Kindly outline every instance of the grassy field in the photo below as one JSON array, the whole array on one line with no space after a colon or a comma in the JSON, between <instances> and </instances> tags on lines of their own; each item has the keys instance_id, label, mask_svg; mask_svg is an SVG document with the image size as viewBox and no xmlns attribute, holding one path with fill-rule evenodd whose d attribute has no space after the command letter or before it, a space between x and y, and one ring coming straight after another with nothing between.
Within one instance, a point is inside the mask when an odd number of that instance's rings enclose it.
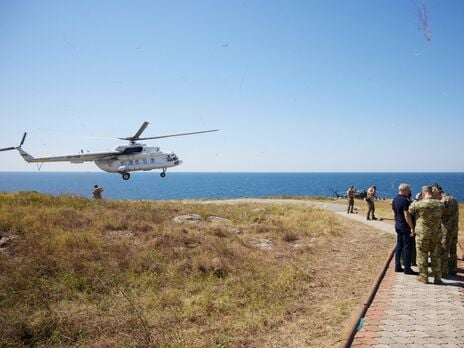
<instances>
[{"instance_id":1,"label":"grassy field","mask_svg":"<svg viewBox=\"0 0 464 348\"><path fill-rule=\"evenodd\" d=\"M257 204L214 205L174 202L141 202L94 201L70 196L55 197L34 193L0 194L0 232L4 235L16 235L21 237L0 248L0 346L40 345L45 346L153 346L161 347L303 346L331 347L343 338L353 314L357 311L393 244L392 237L318 209L296 205L266 205L265 210L255 211ZM175 216L190 213L200 214L205 220L195 224L175 224L172 220ZM262 238L272 242L272 250L261 250L254 245ZM229 224L208 222L206 218L212 215L232 220Z\"/></svg>"}]
</instances>

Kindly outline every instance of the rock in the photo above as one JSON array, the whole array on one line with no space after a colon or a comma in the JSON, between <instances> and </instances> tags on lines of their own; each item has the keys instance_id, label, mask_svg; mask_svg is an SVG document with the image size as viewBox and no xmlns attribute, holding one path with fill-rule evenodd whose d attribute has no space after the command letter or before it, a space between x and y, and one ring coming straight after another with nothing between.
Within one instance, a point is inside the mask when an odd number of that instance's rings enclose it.
<instances>
[{"instance_id":1,"label":"rock","mask_svg":"<svg viewBox=\"0 0 464 348\"><path fill-rule=\"evenodd\" d=\"M212 259L211 263L211 267L213 272L216 276L220 278L224 278L227 274L229 268L225 259L218 257L216 257Z\"/></svg>"},{"instance_id":2,"label":"rock","mask_svg":"<svg viewBox=\"0 0 464 348\"><path fill-rule=\"evenodd\" d=\"M185 223L190 223L194 224L199 222L203 220L201 216L197 214L187 214L189 215L185 215L177 216L173 218L173 222L178 224Z\"/></svg>"},{"instance_id":3,"label":"rock","mask_svg":"<svg viewBox=\"0 0 464 348\"><path fill-rule=\"evenodd\" d=\"M296 239L298 240L295 240L288 243L292 245L292 247L297 248L301 247L303 243L304 242L300 239Z\"/></svg>"},{"instance_id":4,"label":"rock","mask_svg":"<svg viewBox=\"0 0 464 348\"><path fill-rule=\"evenodd\" d=\"M252 212L257 213L265 212L267 211L266 208L256 208L252 210Z\"/></svg>"},{"instance_id":5,"label":"rock","mask_svg":"<svg viewBox=\"0 0 464 348\"><path fill-rule=\"evenodd\" d=\"M252 242L252 244L253 246L266 251L272 250L273 246L273 244L271 240L264 239L260 239Z\"/></svg>"},{"instance_id":6,"label":"rock","mask_svg":"<svg viewBox=\"0 0 464 348\"><path fill-rule=\"evenodd\" d=\"M237 235L241 234L243 232L238 228L230 228L229 231L229 233Z\"/></svg>"},{"instance_id":7,"label":"rock","mask_svg":"<svg viewBox=\"0 0 464 348\"><path fill-rule=\"evenodd\" d=\"M16 235L7 235L7 234L2 232L2 233L0 236L0 248L3 248L7 246L11 241L16 240L21 238L20 236Z\"/></svg>"},{"instance_id":8,"label":"rock","mask_svg":"<svg viewBox=\"0 0 464 348\"><path fill-rule=\"evenodd\" d=\"M209 216L208 219L209 222L224 224L228 224L232 222L231 220L224 218L216 216Z\"/></svg>"}]
</instances>

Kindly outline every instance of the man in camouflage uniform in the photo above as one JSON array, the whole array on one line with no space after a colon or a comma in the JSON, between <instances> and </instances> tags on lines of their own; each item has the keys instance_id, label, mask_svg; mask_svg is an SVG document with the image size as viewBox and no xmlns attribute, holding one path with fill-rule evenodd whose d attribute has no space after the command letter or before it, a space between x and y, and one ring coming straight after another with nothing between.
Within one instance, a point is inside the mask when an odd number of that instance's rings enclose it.
<instances>
[{"instance_id":1,"label":"man in camouflage uniform","mask_svg":"<svg viewBox=\"0 0 464 348\"><path fill-rule=\"evenodd\" d=\"M432 273L434 277L434 284L442 284L441 277L441 256L440 249L442 233L441 226L441 222L443 211L443 203L435 199L432 199L432 186L424 186L422 189L423 200L413 202L409 207L409 213L415 214L416 220L415 232L416 236L417 262L419 269L419 273L418 280L424 283L428 283L428 257L430 252Z\"/></svg>"},{"instance_id":2,"label":"man in camouflage uniform","mask_svg":"<svg viewBox=\"0 0 464 348\"><path fill-rule=\"evenodd\" d=\"M95 184L92 193L93 197L98 200L103 198L102 197L103 188Z\"/></svg>"},{"instance_id":3,"label":"man in camouflage uniform","mask_svg":"<svg viewBox=\"0 0 464 348\"><path fill-rule=\"evenodd\" d=\"M374 200L376 197L376 186L374 185L367 190L367 196L365 199L367 203L368 207L367 218L367 220L378 220L375 216L375 205Z\"/></svg>"},{"instance_id":4,"label":"man in camouflage uniform","mask_svg":"<svg viewBox=\"0 0 464 348\"><path fill-rule=\"evenodd\" d=\"M442 275L448 275L446 274L457 275L457 242L458 232L459 210L459 205L457 201L453 196L443 193L442 189L438 184L434 184L432 188L434 198L440 200L444 205L442 220L442 233L443 233L441 241L441 263Z\"/></svg>"},{"instance_id":5,"label":"man in camouflage uniform","mask_svg":"<svg viewBox=\"0 0 464 348\"><path fill-rule=\"evenodd\" d=\"M347 192L347 196L348 204L347 213L354 213L353 208L354 210L354 194L356 191L356 190L352 184L348 189Z\"/></svg>"}]
</instances>

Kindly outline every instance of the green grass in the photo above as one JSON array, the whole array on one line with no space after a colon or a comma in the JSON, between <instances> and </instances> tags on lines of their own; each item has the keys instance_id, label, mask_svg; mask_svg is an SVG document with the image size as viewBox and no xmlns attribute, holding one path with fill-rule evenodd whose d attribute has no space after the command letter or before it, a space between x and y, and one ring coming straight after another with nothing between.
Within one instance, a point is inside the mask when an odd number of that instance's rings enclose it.
<instances>
[{"instance_id":1,"label":"green grass","mask_svg":"<svg viewBox=\"0 0 464 348\"><path fill-rule=\"evenodd\" d=\"M318 294L325 300L310 306L327 305L331 300L323 295L332 286L326 274L317 273L336 240L344 246L343 238L349 238L346 223L333 215L315 208L300 206L268 206L265 212L254 213L252 204L228 205L213 205L173 202L134 202L96 201L70 196L54 197L33 192L0 194L0 231L21 236L0 252L0 346L40 345L93 346L188 346L221 347L254 344L287 321L288 314L298 312L301 299ZM337 324L343 326L353 308L361 301L363 292L356 288L357 297L337 298L332 307ZM198 213L205 219L212 214L233 220L231 226L206 222L176 225L171 218L186 213ZM388 238L378 238L372 246L375 257L369 267L381 264L391 242ZM252 246L252 242L258 239L272 239L273 251L262 251ZM326 327L307 333L320 338L327 334ZM298 249L291 243L300 239L303 243ZM333 275L333 280L339 282L338 276ZM367 277L364 282L370 283L371 278Z\"/></svg>"}]
</instances>

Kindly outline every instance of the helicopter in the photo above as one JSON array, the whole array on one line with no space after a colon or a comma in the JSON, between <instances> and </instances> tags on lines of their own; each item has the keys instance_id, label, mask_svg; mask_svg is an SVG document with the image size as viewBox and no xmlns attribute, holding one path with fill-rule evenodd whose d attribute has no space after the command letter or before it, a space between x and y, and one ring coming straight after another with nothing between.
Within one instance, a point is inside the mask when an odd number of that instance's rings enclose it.
<instances>
[{"instance_id":1,"label":"helicopter","mask_svg":"<svg viewBox=\"0 0 464 348\"><path fill-rule=\"evenodd\" d=\"M359 190L355 192L353 196L356 199L365 199L367 196L367 190ZM340 199L341 198L347 198L347 194L341 194L339 193L335 190L331 189L331 190L336 198Z\"/></svg>"},{"instance_id":2,"label":"helicopter","mask_svg":"<svg viewBox=\"0 0 464 348\"><path fill-rule=\"evenodd\" d=\"M116 139L129 141L129 144L117 146L113 151L93 153L85 153L81 150L81 154L35 158L22 148L28 132L25 132L18 147L13 147L1 148L0 151L17 150L26 162L43 164L45 162L68 162L76 164L92 161L102 170L111 173L117 173L121 174L123 180L129 180L131 171L149 171L155 169L161 169L160 177L164 178L168 168L179 166L182 162L175 153L164 153L157 147L139 143L140 140L157 139L213 132L219 131L218 129L158 136L148 137L140 137L150 123L145 121L139 129L133 136L120 138Z\"/></svg>"}]
</instances>

